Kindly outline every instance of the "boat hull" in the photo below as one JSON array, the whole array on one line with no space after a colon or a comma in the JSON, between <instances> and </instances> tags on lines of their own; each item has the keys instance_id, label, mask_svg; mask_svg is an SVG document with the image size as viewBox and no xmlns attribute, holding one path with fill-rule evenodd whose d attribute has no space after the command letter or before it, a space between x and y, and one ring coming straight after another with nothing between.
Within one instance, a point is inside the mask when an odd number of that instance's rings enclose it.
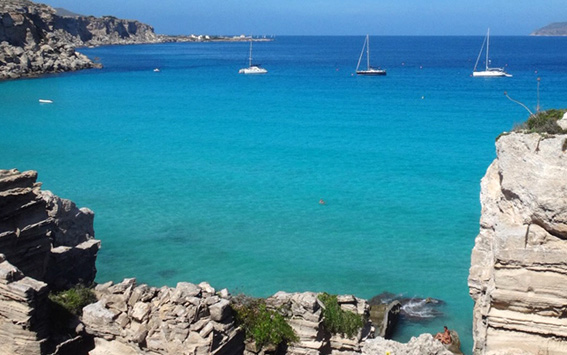
<instances>
[{"instance_id":1,"label":"boat hull","mask_svg":"<svg viewBox=\"0 0 567 355\"><path fill-rule=\"evenodd\" d=\"M512 75L507 73L502 70L488 70L484 71L474 71L473 73L473 77L512 77Z\"/></svg>"},{"instance_id":2,"label":"boat hull","mask_svg":"<svg viewBox=\"0 0 567 355\"><path fill-rule=\"evenodd\" d=\"M375 70L360 70L356 71L357 76L358 75L375 76L385 76L386 74L386 70L379 70L373 69Z\"/></svg>"},{"instance_id":3,"label":"boat hull","mask_svg":"<svg viewBox=\"0 0 567 355\"><path fill-rule=\"evenodd\" d=\"M266 74L267 72L267 70L263 68L255 66L251 66L253 67L243 68L239 70L239 74Z\"/></svg>"}]
</instances>

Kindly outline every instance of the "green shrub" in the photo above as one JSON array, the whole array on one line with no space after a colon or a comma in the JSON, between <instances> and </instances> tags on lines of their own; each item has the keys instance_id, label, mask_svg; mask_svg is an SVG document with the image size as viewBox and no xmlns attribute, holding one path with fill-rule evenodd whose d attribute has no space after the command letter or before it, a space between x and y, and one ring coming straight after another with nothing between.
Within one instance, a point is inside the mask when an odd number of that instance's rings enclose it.
<instances>
[{"instance_id":1,"label":"green shrub","mask_svg":"<svg viewBox=\"0 0 567 355\"><path fill-rule=\"evenodd\" d=\"M317 296L324 306L323 315L323 325L327 331L328 331L332 334L340 334L349 338L351 338L358 333L359 330L363 327L364 323L362 316L359 315L352 312L343 310L338 303L337 296L324 293Z\"/></svg>"},{"instance_id":2,"label":"green shrub","mask_svg":"<svg viewBox=\"0 0 567 355\"><path fill-rule=\"evenodd\" d=\"M79 284L72 288L68 290L59 292L51 292L49 295L49 299L53 302L72 314L78 316L82 315L82 308L87 305L98 301L92 289Z\"/></svg>"},{"instance_id":3,"label":"green shrub","mask_svg":"<svg viewBox=\"0 0 567 355\"><path fill-rule=\"evenodd\" d=\"M558 110L556 109L550 109L552 110L542 111L537 113L530 116L527 121L520 125L513 130L518 131L526 131L530 133L540 133L557 134L566 132L557 124L557 120L561 119L567 110L565 109Z\"/></svg>"},{"instance_id":4,"label":"green shrub","mask_svg":"<svg viewBox=\"0 0 567 355\"><path fill-rule=\"evenodd\" d=\"M299 339L282 314L276 310L272 310L268 309L263 299L244 298L240 297L232 307L235 312L236 323L244 329L246 338L255 342L257 348L261 349L265 346L272 345L276 347L283 343L285 344L297 342Z\"/></svg>"}]
</instances>

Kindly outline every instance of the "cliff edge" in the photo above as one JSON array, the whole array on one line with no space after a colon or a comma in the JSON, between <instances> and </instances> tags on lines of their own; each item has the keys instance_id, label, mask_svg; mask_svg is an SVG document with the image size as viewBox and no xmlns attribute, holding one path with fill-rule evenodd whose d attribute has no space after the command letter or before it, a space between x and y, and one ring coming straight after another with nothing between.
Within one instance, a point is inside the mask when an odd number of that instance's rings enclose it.
<instances>
[{"instance_id":1,"label":"cliff edge","mask_svg":"<svg viewBox=\"0 0 567 355\"><path fill-rule=\"evenodd\" d=\"M132 20L124 20L109 16L98 18L91 16L59 16L54 8L43 4L39 4L26 0L1 0L0 5L0 80L34 76L49 73L54 73L92 68L100 66L76 51L74 47L85 46L120 44L152 43L161 42L151 26Z\"/></svg>"},{"instance_id":2,"label":"cliff edge","mask_svg":"<svg viewBox=\"0 0 567 355\"><path fill-rule=\"evenodd\" d=\"M101 243L94 238L93 222L94 218L93 212L86 208L79 208L71 201L57 197L50 192L41 190L41 184L37 182L37 173L33 171L20 172L13 170L0 170L0 345L0 354L39 354L52 353L54 348L51 321L49 316L48 291L63 289L78 283L91 284L96 276L95 260Z\"/></svg>"},{"instance_id":3,"label":"cliff edge","mask_svg":"<svg viewBox=\"0 0 567 355\"><path fill-rule=\"evenodd\" d=\"M497 157L489 167L481 183L481 199L482 211L479 234L476 238L471 258L470 276L468 282L471 295L475 302L473 320L474 354L567 354L567 348L567 225L567 134L511 133L500 137L496 143Z\"/></svg>"}]
</instances>

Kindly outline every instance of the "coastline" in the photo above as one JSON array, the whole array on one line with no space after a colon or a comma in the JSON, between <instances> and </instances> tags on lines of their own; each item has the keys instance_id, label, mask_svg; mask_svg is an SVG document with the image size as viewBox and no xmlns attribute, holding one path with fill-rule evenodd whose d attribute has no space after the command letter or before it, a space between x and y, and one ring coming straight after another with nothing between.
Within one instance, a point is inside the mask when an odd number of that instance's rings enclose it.
<instances>
[{"instance_id":1,"label":"coastline","mask_svg":"<svg viewBox=\"0 0 567 355\"><path fill-rule=\"evenodd\" d=\"M91 16L60 16L55 9L49 6L25 0L6 0L0 4L0 14L3 19L0 34L0 80L37 77L46 74L57 73L102 67L103 63L97 63L75 50L76 48L109 45L144 44L176 42L231 42L254 41L270 41L270 38L255 38L243 36L181 35L156 35L152 26L133 20L124 20L109 16L98 18Z\"/></svg>"}]
</instances>

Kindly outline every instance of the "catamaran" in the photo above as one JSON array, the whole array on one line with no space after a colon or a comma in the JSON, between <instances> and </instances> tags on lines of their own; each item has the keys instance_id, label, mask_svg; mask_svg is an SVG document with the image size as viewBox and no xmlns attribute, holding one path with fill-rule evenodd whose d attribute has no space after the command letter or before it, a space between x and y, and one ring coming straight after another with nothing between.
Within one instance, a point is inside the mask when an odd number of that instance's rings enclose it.
<instances>
[{"instance_id":1,"label":"catamaran","mask_svg":"<svg viewBox=\"0 0 567 355\"><path fill-rule=\"evenodd\" d=\"M370 66L370 60L369 39L369 35L367 35L364 43L362 49L356 70L356 74L361 75L386 75L386 70L382 69L377 69ZM367 65L366 70L362 69L362 70L359 69L365 49L366 49L366 53Z\"/></svg>"},{"instance_id":2,"label":"catamaran","mask_svg":"<svg viewBox=\"0 0 567 355\"><path fill-rule=\"evenodd\" d=\"M512 75L505 72L504 68L490 68L489 66L490 62L489 55L490 31L488 28L487 34L482 45L473 70L473 77L512 77ZM481 56L485 46L486 43L486 49L485 70L478 70L477 72L477 67Z\"/></svg>"},{"instance_id":3,"label":"catamaran","mask_svg":"<svg viewBox=\"0 0 567 355\"><path fill-rule=\"evenodd\" d=\"M249 61L249 65L247 68L243 68L239 70L239 74L263 74L267 73L267 69L263 68L258 64L252 64L252 40L250 40Z\"/></svg>"}]
</instances>

